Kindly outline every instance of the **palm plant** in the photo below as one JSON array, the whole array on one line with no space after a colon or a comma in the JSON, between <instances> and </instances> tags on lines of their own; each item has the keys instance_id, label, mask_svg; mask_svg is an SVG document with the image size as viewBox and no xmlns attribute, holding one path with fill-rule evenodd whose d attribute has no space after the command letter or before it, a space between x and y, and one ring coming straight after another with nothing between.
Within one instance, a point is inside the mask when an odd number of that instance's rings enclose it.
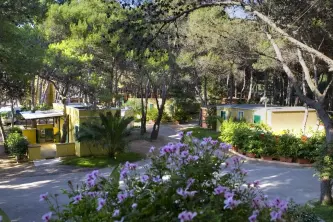
<instances>
[{"instance_id":1,"label":"palm plant","mask_svg":"<svg viewBox=\"0 0 333 222\"><path fill-rule=\"evenodd\" d=\"M102 148L107 150L109 156L114 157L118 152L123 152L126 144L124 138L127 132L127 125L135 119L132 117L121 117L118 111L114 115L110 112L105 113L107 114L100 113L100 121L98 122L83 123L80 127L79 131L77 133L76 137L79 142L93 142L97 144L101 145Z\"/></svg>"}]
</instances>

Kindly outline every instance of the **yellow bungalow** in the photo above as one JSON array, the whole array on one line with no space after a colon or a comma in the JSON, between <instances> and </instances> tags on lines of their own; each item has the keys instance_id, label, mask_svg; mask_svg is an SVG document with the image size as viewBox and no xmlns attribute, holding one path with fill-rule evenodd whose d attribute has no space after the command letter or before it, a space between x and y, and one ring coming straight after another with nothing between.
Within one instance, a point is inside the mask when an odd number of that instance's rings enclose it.
<instances>
[{"instance_id":1,"label":"yellow bungalow","mask_svg":"<svg viewBox=\"0 0 333 222\"><path fill-rule=\"evenodd\" d=\"M99 118L99 113L111 111L114 115L117 110L121 111L121 116L132 116L133 114L131 110L115 108L99 110L92 110L88 107L82 104L70 104L66 106L66 112L69 117L68 131L66 143L59 143L62 132L63 122L64 124L63 104L57 103L53 103L53 110L43 111L37 111L34 113L29 112L31 111L21 113L24 119L29 120L40 120L42 119L47 120L51 123L37 124L37 128L28 128L27 125L23 131L23 135L26 136L30 144L29 153L29 160L48 158L43 156L41 150L45 150L48 153L55 153L53 157L69 156L74 155L78 156L103 155L107 153L102 149L95 146L96 145L76 141L76 133L78 132L80 124L81 124L92 118ZM129 127L133 126L132 122Z\"/></svg>"},{"instance_id":2,"label":"yellow bungalow","mask_svg":"<svg viewBox=\"0 0 333 222\"><path fill-rule=\"evenodd\" d=\"M223 119L230 119L230 118L239 120L243 119L247 122L254 123L264 123L271 127L274 132L285 130L294 130L298 131L302 129L304 118L305 111L305 107L290 107L268 106L265 109L265 105L256 104L228 104L224 105L217 105L217 116L219 116ZM308 115L306 127L307 130L313 128L317 127L317 114L315 110L308 108ZM220 131L220 123L218 120L217 127L217 131Z\"/></svg>"}]
</instances>

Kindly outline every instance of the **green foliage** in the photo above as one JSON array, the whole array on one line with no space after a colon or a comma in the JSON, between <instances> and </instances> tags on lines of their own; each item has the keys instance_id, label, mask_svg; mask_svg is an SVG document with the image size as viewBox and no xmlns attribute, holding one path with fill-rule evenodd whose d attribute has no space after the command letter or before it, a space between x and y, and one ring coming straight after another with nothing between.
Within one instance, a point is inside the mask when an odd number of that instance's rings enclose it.
<instances>
[{"instance_id":1,"label":"green foliage","mask_svg":"<svg viewBox=\"0 0 333 222\"><path fill-rule=\"evenodd\" d=\"M147 112L147 120L149 120L156 121L156 120L158 116L158 109L156 108L152 108L151 110L150 108Z\"/></svg>"},{"instance_id":2,"label":"green foliage","mask_svg":"<svg viewBox=\"0 0 333 222\"><path fill-rule=\"evenodd\" d=\"M19 133L15 132L8 135L7 139L7 143L8 149L10 154L13 155L17 156L18 158L22 158L27 153L29 144L26 138L24 137Z\"/></svg>"},{"instance_id":3,"label":"green foliage","mask_svg":"<svg viewBox=\"0 0 333 222\"><path fill-rule=\"evenodd\" d=\"M284 134L279 137L277 145L277 152L279 156L284 157L296 157L297 152L299 149L300 143L300 139L291 134L287 133L288 134Z\"/></svg>"},{"instance_id":4,"label":"green foliage","mask_svg":"<svg viewBox=\"0 0 333 222\"><path fill-rule=\"evenodd\" d=\"M320 218L322 214L318 214L315 209L314 209L307 205L302 206L302 205L297 204L292 201L288 205L288 215L291 221L300 222L319 222L323 221L320 219L325 219L325 221L328 221L324 218Z\"/></svg>"},{"instance_id":5,"label":"green foliage","mask_svg":"<svg viewBox=\"0 0 333 222\"><path fill-rule=\"evenodd\" d=\"M11 221L6 213L0 208L0 216L2 216L2 220L4 220L1 222L10 222Z\"/></svg>"},{"instance_id":6,"label":"green foliage","mask_svg":"<svg viewBox=\"0 0 333 222\"><path fill-rule=\"evenodd\" d=\"M96 168L100 168L111 167L116 166L127 161L133 162L138 161L142 159L141 155L137 153L127 152L123 152L125 153L118 153L116 157L112 158L103 156L95 157L67 157L63 159L62 160L62 164L67 165L69 165L81 167Z\"/></svg>"},{"instance_id":7,"label":"green foliage","mask_svg":"<svg viewBox=\"0 0 333 222\"><path fill-rule=\"evenodd\" d=\"M122 119L117 111L114 115L110 112L105 113L107 114L100 113L100 123L92 122L84 123L80 126L79 131L76 136L78 141L82 142L85 141L89 142L93 142L102 146L102 148L107 150L109 157L115 157L119 153L124 151L126 145L125 136L127 133L127 125L135 119L132 117L123 117Z\"/></svg>"},{"instance_id":8,"label":"green foliage","mask_svg":"<svg viewBox=\"0 0 333 222\"><path fill-rule=\"evenodd\" d=\"M22 129L19 127L14 127L16 126L9 128L8 130L8 134L16 133L20 133L18 134L22 135Z\"/></svg>"},{"instance_id":9,"label":"green foliage","mask_svg":"<svg viewBox=\"0 0 333 222\"><path fill-rule=\"evenodd\" d=\"M304 136L297 136L287 131L281 136L276 136L272 133L267 125L263 124L252 124L244 122L238 122L231 120L223 121L221 125L221 135L219 138L223 141L231 144L246 152L254 153L261 156L282 157L301 158L309 160L313 162L319 156L319 152L325 141L324 133L318 132L313 132L311 137L308 138ZM333 163L330 157L326 157L321 160L322 164L328 166ZM331 167L328 167L327 171L331 171Z\"/></svg>"},{"instance_id":10,"label":"green foliage","mask_svg":"<svg viewBox=\"0 0 333 222\"><path fill-rule=\"evenodd\" d=\"M190 117L187 112L181 109L177 110L176 111L173 118L180 123L184 123L188 121L189 119L190 121Z\"/></svg>"},{"instance_id":11,"label":"green foliage","mask_svg":"<svg viewBox=\"0 0 333 222\"><path fill-rule=\"evenodd\" d=\"M52 109L52 106L48 106L47 104L40 104L36 106L35 109L35 110L39 110L43 111Z\"/></svg>"},{"instance_id":12,"label":"green foliage","mask_svg":"<svg viewBox=\"0 0 333 222\"><path fill-rule=\"evenodd\" d=\"M192 132L192 136L201 139L211 137L212 139L217 140L220 134L217 132L213 130L203 128L199 127L194 127L190 128L187 128L187 129L183 131L185 135L188 132Z\"/></svg>"},{"instance_id":13,"label":"green foliage","mask_svg":"<svg viewBox=\"0 0 333 222\"><path fill-rule=\"evenodd\" d=\"M333 206L323 205L319 203L314 203L314 207L310 209L308 208L305 209L310 211L307 212L314 212L321 219L327 222L333 222L332 214L333 212ZM308 220L309 222L311 221L309 220ZM317 221L315 220L314 220L312 221Z\"/></svg>"}]
</instances>

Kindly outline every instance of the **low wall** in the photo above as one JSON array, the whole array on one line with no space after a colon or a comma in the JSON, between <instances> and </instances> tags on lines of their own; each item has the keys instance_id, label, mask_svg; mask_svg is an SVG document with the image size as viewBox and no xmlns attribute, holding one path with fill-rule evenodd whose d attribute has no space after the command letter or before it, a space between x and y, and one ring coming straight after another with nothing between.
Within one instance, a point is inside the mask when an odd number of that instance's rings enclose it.
<instances>
[{"instance_id":1,"label":"low wall","mask_svg":"<svg viewBox=\"0 0 333 222\"><path fill-rule=\"evenodd\" d=\"M33 145L29 145L28 150L28 158L30 161L37 160L41 159L41 145L37 144L31 144Z\"/></svg>"},{"instance_id":2,"label":"low wall","mask_svg":"<svg viewBox=\"0 0 333 222\"><path fill-rule=\"evenodd\" d=\"M56 157L73 156L75 155L75 143L57 143L56 145L55 143L56 151Z\"/></svg>"},{"instance_id":3,"label":"low wall","mask_svg":"<svg viewBox=\"0 0 333 222\"><path fill-rule=\"evenodd\" d=\"M80 157L89 156L103 156L107 155L107 151L99 146L92 143L82 142L80 143L76 142L75 145L75 155Z\"/></svg>"}]
</instances>

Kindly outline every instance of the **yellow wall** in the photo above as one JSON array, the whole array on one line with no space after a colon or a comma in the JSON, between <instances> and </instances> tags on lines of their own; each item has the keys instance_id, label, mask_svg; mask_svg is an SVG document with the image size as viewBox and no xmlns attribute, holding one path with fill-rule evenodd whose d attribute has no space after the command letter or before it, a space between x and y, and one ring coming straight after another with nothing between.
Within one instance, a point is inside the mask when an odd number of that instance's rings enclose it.
<instances>
[{"instance_id":1,"label":"yellow wall","mask_svg":"<svg viewBox=\"0 0 333 222\"><path fill-rule=\"evenodd\" d=\"M41 146L36 144L32 145L29 145L28 152L28 158L30 161L35 160L41 159Z\"/></svg>"},{"instance_id":2,"label":"yellow wall","mask_svg":"<svg viewBox=\"0 0 333 222\"><path fill-rule=\"evenodd\" d=\"M81 143L76 142L75 145L75 154L80 157L88 156L95 155L93 156L98 156L107 155L107 151L99 147L92 143L85 142L81 142Z\"/></svg>"},{"instance_id":3,"label":"yellow wall","mask_svg":"<svg viewBox=\"0 0 333 222\"><path fill-rule=\"evenodd\" d=\"M53 128L53 124L38 124L37 127L37 129L52 129Z\"/></svg>"},{"instance_id":4,"label":"yellow wall","mask_svg":"<svg viewBox=\"0 0 333 222\"><path fill-rule=\"evenodd\" d=\"M36 129L34 128L32 129L23 129L22 132L23 136L25 136L30 144L36 144Z\"/></svg>"},{"instance_id":5,"label":"yellow wall","mask_svg":"<svg viewBox=\"0 0 333 222\"><path fill-rule=\"evenodd\" d=\"M75 155L75 143L69 143L61 144L63 143L54 144L56 145L56 157L72 156Z\"/></svg>"},{"instance_id":6,"label":"yellow wall","mask_svg":"<svg viewBox=\"0 0 333 222\"><path fill-rule=\"evenodd\" d=\"M217 107L217 116L221 117L221 111L225 111L226 113L226 118L229 119L234 119L234 118L238 119L238 114L239 112L243 112L244 114L244 119L248 122L253 122L253 115L254 111L252 110L245 109L231 108ZM221 124L218 120L217 122L217 130L219 133Z\"/></svg>"},{"instance_id":7,"label":"yellow wall","mask_svg":"<svg viewBox=\"0 0 333 222\"><path fill-rule=\"evenodd\" d=\"M272 112L271 124L272 130L278 132L276 131L286 130L284 129L294 130L298 131L302 129L302 127L304 116L304 112ZM307 124L306 129L315 128L316 126L317 120L317 116L316 112L311 110L308 115Z\"/></svg>"}]
</instances>

